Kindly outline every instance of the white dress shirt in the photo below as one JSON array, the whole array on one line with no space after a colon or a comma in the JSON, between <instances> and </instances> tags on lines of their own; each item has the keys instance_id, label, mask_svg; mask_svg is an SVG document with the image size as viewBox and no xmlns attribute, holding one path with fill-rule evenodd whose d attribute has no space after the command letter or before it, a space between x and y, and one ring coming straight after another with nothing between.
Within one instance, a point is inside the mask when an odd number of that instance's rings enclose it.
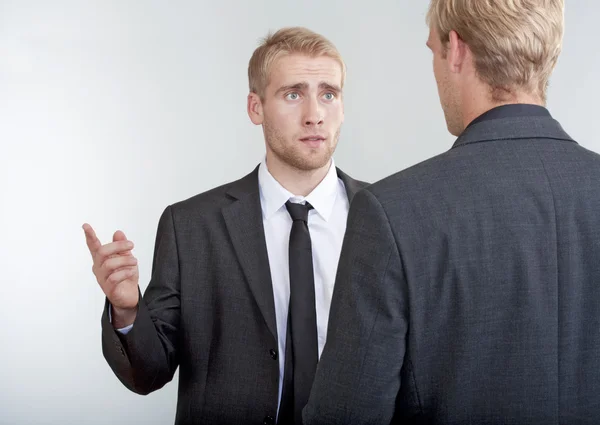
<instances>
[{"instance_id":1,"label":"white dress shirt","mask_svg":"<svg viewBox=\"0 0 600 425\"><path fill-rule=\"evenodd\" d=\"M319 358L325 344L330 306L340 253L346 227L349 203L344 183L338 178L333 158L328 174L314 190L305 198L294 195L281 186L269 172L265 160L260 164L258 177L264 228L273 288L278 337L278 345L280 373L279 386L279 400L281 400L284 370L288 311L290 292L289 265L289 242L292 220L285 206L286 201L301 203L308 202L315 208L309 211L308 224L312 245Z\"/></svg>"},{"instance_id":2,"label":"white dress shirt","mask_svg":"<svg viewBox=\"0 0 600 425\"><path fill-rule=\"evenodd\" d=\"M340 253L344 236L349 208L349 202L343 182L338 178L335 165L332 158L328 174L307 197L296 196L282 187L268 171L265 159L259 166L258 178L264 230L272 280L278 337L278 355L280 371L279 384L279 404L281 400L284 374L287 322L290 291L289 266L289 242L292 220L284 204L288 201L300 203L309 202L314 208L309 211L308 222L312 245L319 358L325 345L330 306ZM117 330L124 334L128 333L133 325Z\"/></svg>"}]
</instances>

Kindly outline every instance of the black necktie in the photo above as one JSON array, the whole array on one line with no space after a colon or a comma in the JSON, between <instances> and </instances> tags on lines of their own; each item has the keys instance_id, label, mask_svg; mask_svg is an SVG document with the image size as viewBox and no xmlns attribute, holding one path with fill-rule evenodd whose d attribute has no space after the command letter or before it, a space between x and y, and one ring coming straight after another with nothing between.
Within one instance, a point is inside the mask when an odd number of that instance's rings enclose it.
<instances>
[{"instance_id":1,"label":"black necktie","mask_svg":"<svg viewBox=\"0 0 600 425\"><path fill-rule=\"evenodd\" d=\"M303 204L292 203L288 201L286 207L293 221L290 235L289 250L290 293L284 378L279 424L293 424L298 425L302 423L302 410L308 400L318 361L318 342L311 240L307 222L309 210L313 208L309 203Z\"/></svg>"}]
</instances>

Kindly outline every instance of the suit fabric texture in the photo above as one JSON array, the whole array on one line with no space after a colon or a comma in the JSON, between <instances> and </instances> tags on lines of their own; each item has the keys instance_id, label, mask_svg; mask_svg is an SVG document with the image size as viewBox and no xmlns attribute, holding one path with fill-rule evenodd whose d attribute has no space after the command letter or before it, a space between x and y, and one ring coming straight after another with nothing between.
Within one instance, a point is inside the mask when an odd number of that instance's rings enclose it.
<instances>
[{"instance_id":1,"label":"suit fabric texture","mask_svg":"<svg viewBox=\"0 0 600 425\"><path fill-rule=\"evenodd\" d=\"M462 133L450 150L371 185L356 196L351 206L331 307L327 343L321 357L308 405L304 410L304 424L591 424L600 422L600 156L577 144L551 116L511 116L475 122Z\"/></svg>"},{"instance_id":2,"label":"suit fabric texture","mask_svg":"<svg viewBox=\"0 0 600 425\"><path fill-rule=\"evenodd\" d=\"M171 381L175 372L179 367L179 383L175 425L205 424L275 424L278 401L279 370L276 319L268 257L262 220L257 169L241 179L169 206L162 213L158 225L150 283L140 300L137 316L131 330L125 336L116 332L109 320L107 300L102 317L102 347L105 358L119 380L130 390L140 394L149 394ZM349 200L366 184L353 179L337 168L337 175L345 185Z\"/></svg>"}]
</instances>

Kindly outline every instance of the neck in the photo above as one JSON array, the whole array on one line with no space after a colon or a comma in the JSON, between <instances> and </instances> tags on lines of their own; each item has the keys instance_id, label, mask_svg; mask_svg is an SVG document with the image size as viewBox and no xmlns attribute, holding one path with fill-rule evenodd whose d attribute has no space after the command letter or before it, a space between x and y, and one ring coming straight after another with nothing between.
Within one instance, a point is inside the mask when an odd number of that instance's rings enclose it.
<instances>
[{"instance_id":1,"label":"neck","mask_svg":"<svg viewBox=\"0 0 600 425\"><path fill-rule=\"evenodd\" d=\"M538 96L520 92L510 95L510 97L502 101L492 101L489 96L489 89L487 88L479 91L486 94L481 95L475 95L465 96L465 100L463 110L463 129L467 127L471 122L484 113L496 107L511 104L530 104L542 106L545 106L545 102Z\"/></svg>"},{"instance_id":2,"label":"neck","mask_svg":"<svg viewBox=\"0 0 600 425\"><path fill-rule=\"evenodd\" d=\"M315 189L328 173L331 163L329 160L326 165L320 168L312 170L301 170L291 166L277 159L272 155L267 154L266 162L269 172L281 186L296 196L301 196L306 197Z\"/></svg>"}]
</instances>

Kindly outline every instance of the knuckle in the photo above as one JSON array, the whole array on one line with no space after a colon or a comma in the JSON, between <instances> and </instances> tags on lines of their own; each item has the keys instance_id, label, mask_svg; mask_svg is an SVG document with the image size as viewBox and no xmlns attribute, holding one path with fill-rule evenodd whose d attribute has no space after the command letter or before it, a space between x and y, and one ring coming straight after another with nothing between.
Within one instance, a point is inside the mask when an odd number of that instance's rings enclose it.
<instances>
[{"instance_id":1,"label":"knuckle","mask_svg":"<svg viewBox=\"0 0 600 425\"><path fill-rule=\"evenodd\" d=\"M100 268L103 274L108 277L113 271L108 266L107 268L107 264L103 264L101 268Z\"/></svg>"},{"instance_id":2,"label":"knuckle","mask_svg":"<svg viewBox=\"0 0 600 425\"><path fill-rule=\"evenodd\" d=\"M107 279L108 283L112 284L113 285L119 282L119 278L117 274L118 273L112 273Z\"/></svg>"},{"instance_id":3,"label":"knuckle","mask_svg":"<svg viewBox=\"0 0 600 425\"><path fill-rule=\"evenodd\" d=\"M113 259L108 259L104 264L104 268L109 272L113 272L116 268Z\"/></svg>"},{"instance_id":4,"label":"knuckle","mask_svg":"<svg viewBox=\"0 0 600 425\"><path fill-rule=\"evenodd\" d=\"M98 252L93 256L94 263L98 264L102 264L105 261L106 257L102 252Z\"/></svg>"},{"instance_id":5,"label":"knuckle","mask_svg":"<svg viewBox=\"0 0 600 425\"><path fill-rule=\"evenodd\" d=\"M121 266L121 262L120 258L116 257L108 260L106 261L107 267L111 272L118 270Z\"/></svg>"}]
</instances>

